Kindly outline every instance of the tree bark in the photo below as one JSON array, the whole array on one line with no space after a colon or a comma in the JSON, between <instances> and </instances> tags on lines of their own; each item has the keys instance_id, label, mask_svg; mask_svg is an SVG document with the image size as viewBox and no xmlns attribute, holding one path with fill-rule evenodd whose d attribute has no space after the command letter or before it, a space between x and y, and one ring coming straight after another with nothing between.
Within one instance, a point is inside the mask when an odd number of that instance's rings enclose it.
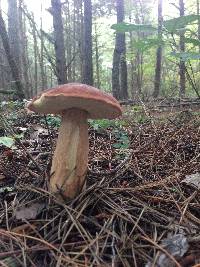
<instances>
[{"instance_id":1,"label":"tree bark","mask_svg":"<svg viewBox=\"0 0 200 267\"><path fill-rule=\"evenodd\" d=\"M25 98L23 85L20 78L20 73L16 63L13 55L10 48L8 35L2 15L0 13L0 37L1 35L3 45L7 58L11 71L14 81L16 89L16 92L15 97L18 99L22 100Z\"/></svg>"},{"instance_id":2,"label":"tree bark","mask_svg":"<svg viewBox=\"0 0 200 267\"><path fill-rule=\"evenodd\" d=\"M156 98L159 96L160 92L161 79L161 75L162 69L161 71L162 65L162 47L160 44L158 48L157 47L156 58L155 76L154 83L154 88L153 97ZM158 0L158 40L160 41L162 37L162 27L163 23L162 8L162 0Z\"/></svg>"},{"instance_id":3,"label":"tree bark","mask_svg":"<svg viewBox=\"0 0 200 267\"><path fill-rule=\"evenodd\" d=\"M99 50L98 35L97 27L97 23L95 23L94 27L95 31L95 35L94 39L95 45L95 57L96 73L96 83L98 88L102 87L101 86L100 73L100 66L99 62L100 64Z\"/></svg>"},{"instance_id":4,"label":"tree bark","mask_svg":"<svg viewBox=\"0 0 200 267\"><path fill-rule=\"evenodd\" d=\"M124 49L124 52L121 57L120 65L121 75L121 80L120 93L121 99L126 100L124 99L128 99L128 91L127 74L127 68L126 57L126 53ZM124 46L125 44L125 38L124 40Z\"/></svg>"},{"instance_id":5,"label":"tree bark","mask_svg":"<svg viewBox=\"0 0 200 267\"><path fill-rule=\"evenodd\" d=\"M76 51L76 44L77 46L76 37L76 25L77 27L76 23L77 25L76 20L76 3L74 0L73 5L73 15L72 22L73 20L72 33L73 33L72 38L72 53L74 54ZM76 79L76 60L77 62L76 58L75 58L72 65L72 81L75 81Z\"/></svg>"},{"instance_id":6,"label":"tree bark","mask_svg":"<svg viewBox=\"0 0 200 267\"><path fill-rule=\"evenodd\" d=\"M38 91L38 45L36 32L34 27L32 27L33 44L33 49L34 59L34 95L37 95ZM33 92L31 92L32 93L33 95Z\"/></svg>"},{"instance_id":7,"label":"tree bark","mask_svg":"<svg viewBox=\"0 0 200 267\"><path fill-rule=\"evenodd\" d=\"M0 88L6 88L6 83L8 83L7 79L8 79L7 71L6 71L9 66L8 66L6 58L5 58L3 45L1 39L0 41L0 67L1 65L0 72ZM1 0L0 1L0 13L2 14ZM10 79L9 80L10 82Z\"/></svg>"},{"instance_id":8,"label":"tree bark","mask_svg":"<svg viewBox=\"0 0 200 267\"><path fill-rule=\"evenodd\" d=\"M68 68L67 69L67 73L68 81L71 82L72 80L72 41L71 34L72 30L73 30L71 25L72 25L71 17L70 6L69 1L67 1L65 10L66 16L66 20L65 25L66 29L65 30L67 41L67 64Z\"/></svg>"},{"instance_id":9,"label":"tree bark","mask_svg":"<svg viewBox=\"0 0 200 267\"><path fill-rule=\"evenodd\" d=\"M112 72L112 93L115 98L119 100L120 98L120 78L119 76L120 72L119 68L120 62L120 55L117 49L118 40L116 35L116 42L114 51L113 55Z\"/></svg>"},{"instance_id":10,"label":"tree bark","mask_svg":"<svg viewBox=\"0 0 200 267\"><path fill-rule=\"evenodd\" d=\"M186 70L185 63L181 58L180 61L179 65L180 81L180 86L179 97L181 98L185 96L186 80ZM184 36L184 32L181 32L180 34L180 38L179 42L180 52L185 52L185 45ZM180 16L184 16L185 13L184 0L179 0L179 4Z\"/></svg>"},{"instance_id":11,"label":"tree bark","mask_svg":"<svg viewBox=\"0 0 200 267\"><path fill-rule=\"evenodd\" d=\"M128 97L127 74L126 53L125 37L125 33L116 33L115 47L113 55L113 59L112 78L112 91L114 96L118 99L125 99ZM116 0L117 19L117 23L123 22L124 18L124 0Z\"/></svg>"},{"instance_id":12,"label":"tree bark","mask_svg":"<svg viewBox=\"0 0 200 267\"><path fill-rule=\"evenodd\" d=\"M198 39L200 42L200 17L198 20ZM197 0L197 15L200 15L200 7L199 0ZM200 51L200 45L199 47L199 53Z\"/></svg>"},{"instance_id":13,"label":"tree bark","mask_svg":"<svg viewBox=\"0 0 200 267\"><path fill-rule=\"evenodd\" d=\"M41 82L42 90L47 87L47 78L45 69L44 64L45 66L44 57L44 37L42 33L43 29L43 21L42 14L43 6L41 2L41 9L40 26L40 31L41 35L40 42L40 53L38 53L38 55L40 54L39 62L40 64L40 70Z\"/></svg>"},{"instance_id":14,"label":"tree bark","mask_svg":"<svg viewBox=\"0 0 200 267\"><path fill-rule=\"evenodd\" d=\"M22 80L25 88L26 88L25 92L24 92L26 97L29 98L33 96L32 94L31 96L32 87L32 83L31 85L28 72L29 68L28 52L27 45L27 38L26 31L27 33L26 23L26 19L23 13L24 3L24 1L23 0L19 0L19 27L20 41L21 59L22 67L21 65L22 76Z\"/></svg>"},{"instance_id":15,"label":"tree bark","mask_svg":"<svg viewBox=\"0 0 200 267\"><path fill-rule=\"evenodd\" d=\"M136 83L137 87L136 92L136 99L139 99L141 96L142 92L143 80L144 68L143 64L144 60L144 52L143 52L138 49L137 50L135 60L136 77ZM140 1L136 1L136 9L135 20L136 24L145 24L144 13L144 11L142 7L142 3ZM137 32L137 41L140 41L144 39L144 37L145 37L143 32Z\"/></svg>"},{"instance_id":16,"label":"tree bark","mask_svg":"<svg viewBox=\"0 0 200 267\"><path fill-rule=\"evenodd\" d=\"M22 68L21 49L20 40L19 21L19 12L17 4L17 0L8 0L8 33L10 49L13 56L18 67L19 74L22 75Z\"/></svg>"},{"instance_id":17,"label":"tree bark","mask_svg":"<svg viewBox=\"0 0 200 267\"><path fill-rule=\"evenodd\" d=\"M56 57L56 68L58 84L63 84L67 82L66 71L66 64L65 49L64 42L63 27L62 16L61 5L61 1L59 0L51 0L52 10L53 19L54 37L54 45Z\"/></svg>"},{"instance_id":18,"label":"tree bark","mask_svg":"<svg viewBox=\"0 0 200 267\"><path fill-rule=\"evenodd\" d=\"M92 5L91 0L84 0L84 56L83 75L83 83L90 85L93 85L93 70L92 51Z\"/></svg>"},{"instance_id":19,"label":"tree bark","mask_svg":"<svg viewBox=\"0 0 200 267\"><path fill-rule=\"evenodd\" d=\"M120 88L120 98L124 100L128 98L128 91L127 76L127 72L126 53L126 45L125 32L121 37L121 46L120 65L120 77L121 81ZM117 6L118 20L120 21L124 21L125 12L124 9L124 0L118 0L117 2Z\"/></svg>"},{"instance_id":20,"label":"tree bark","mask_svg":"<svg viewBox=\"0 0 200 267\"><path fill-rule=\"evenodd\" d=\"M199 17L200 13L200 5L199 0L197 0L196 4L197 8L197 14ZM198 36L198 40L200 41L200 18L198 18L198 34L197 32ZM198 62L198 72L200 69L200 59ZM200 44L199 46L199 54L200 52Z\"/></svg>"}]
</instances>

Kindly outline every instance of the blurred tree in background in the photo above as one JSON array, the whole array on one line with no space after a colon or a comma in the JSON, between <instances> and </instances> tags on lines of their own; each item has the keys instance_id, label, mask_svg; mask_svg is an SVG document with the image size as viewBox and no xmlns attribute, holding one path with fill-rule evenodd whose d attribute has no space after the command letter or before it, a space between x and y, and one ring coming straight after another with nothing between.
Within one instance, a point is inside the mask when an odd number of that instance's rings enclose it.
<instances>
[{"instance_id":1,"label":"blurred tree in background","mask_svg":"<svg viewBox=\"0 0 200 267\"><path fill-rule=\"evenodd\" d=\"M93 84L101 89L112 93L119 99L138 99L147 100L151 98L166 97L199 97L200 35L199 0L184 1L180 0L173 1L121 0L83 0L46 0L37 2L37 10L32 10L33 4L24 0L3 0L0 2L1 8L0 24L1 30L0 37L0 86L1 98L7 98L9 93L16 92L17 98L29 98L41 91L56 84L75 81Z\"/></svg>"}]
</instances>

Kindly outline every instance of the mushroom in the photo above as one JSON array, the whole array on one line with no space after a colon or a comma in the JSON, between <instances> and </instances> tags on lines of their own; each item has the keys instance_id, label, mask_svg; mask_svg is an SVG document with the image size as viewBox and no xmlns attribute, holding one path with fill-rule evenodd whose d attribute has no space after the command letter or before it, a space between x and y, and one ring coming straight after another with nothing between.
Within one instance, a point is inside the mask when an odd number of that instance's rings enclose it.
<instances>
[{"instance_id":1,"label":"mushroom","mask_svg":"<svg viewBox=\"0 0 200 267\"><path fill-rule=\"evenodd\" d=\"M50 192L58 195L61 194L65 197L71 199L78 195L81 191L85 183L85 178L87 170L89 145L88 134L88 126L87 119L101 119L105 118L110 119L114 119L122 114L121 108L117 100L112 96L88 85L77 83L67 83L69 84L60 85L54 88L44 91L33 99L28 105L28 109L32 111L44 114L57 114L61 115L61 124L58 135L57 143L52 162L50 182Z\"/></svg>"}]
</instances>

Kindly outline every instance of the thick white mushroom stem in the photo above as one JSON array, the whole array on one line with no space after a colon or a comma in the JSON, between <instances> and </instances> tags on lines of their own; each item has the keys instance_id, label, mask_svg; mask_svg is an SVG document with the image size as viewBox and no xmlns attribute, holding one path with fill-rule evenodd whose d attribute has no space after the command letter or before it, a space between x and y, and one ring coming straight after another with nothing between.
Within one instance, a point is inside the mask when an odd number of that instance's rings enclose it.
<instances>
[{"instance_id":1,"label":"thick white mushroom stem","mask_svg":"<svg viewBox=\"0 0 200 267\"><path fill-rule=\"evenodd\" d=\"M88 137L88 133L87 112L77 109L70 109L63 112L62 117L61 125L59 131L57 143L53 158L51 170L50 185L50 189L52 193L57 193L62 195L67 198L71 199L78 195L84 186L87 169L88 159L89 144Z\"/></svg>"}]
</instances>

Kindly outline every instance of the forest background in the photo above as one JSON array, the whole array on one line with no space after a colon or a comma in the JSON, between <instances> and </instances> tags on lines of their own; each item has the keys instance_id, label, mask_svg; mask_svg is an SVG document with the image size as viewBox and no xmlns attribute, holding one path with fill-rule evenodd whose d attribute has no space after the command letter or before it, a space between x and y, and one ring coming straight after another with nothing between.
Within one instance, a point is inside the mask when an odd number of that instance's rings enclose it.
<instances>
[{"instance_id":1,"label":"forest background","mask_svg":"<svg viewBox=\"0 0 200 267\"><path fill-rule=\"evenodd\" d=\"M15 0L1 0L0 38L0 85L2 98L7 98L9 93L14 98L30 98L44 89L67 82L81 82L93 85L108 92L112 92L115 97L122 100L131 99L138 99L147 100L151 98L166 97L170 98L177 97L199 97L199 83L200 33L199 0L184 1L140 0L103 0L99 1L83 0L68 1L54 0L33 1Z\"/></svg>"}]
</instances>

